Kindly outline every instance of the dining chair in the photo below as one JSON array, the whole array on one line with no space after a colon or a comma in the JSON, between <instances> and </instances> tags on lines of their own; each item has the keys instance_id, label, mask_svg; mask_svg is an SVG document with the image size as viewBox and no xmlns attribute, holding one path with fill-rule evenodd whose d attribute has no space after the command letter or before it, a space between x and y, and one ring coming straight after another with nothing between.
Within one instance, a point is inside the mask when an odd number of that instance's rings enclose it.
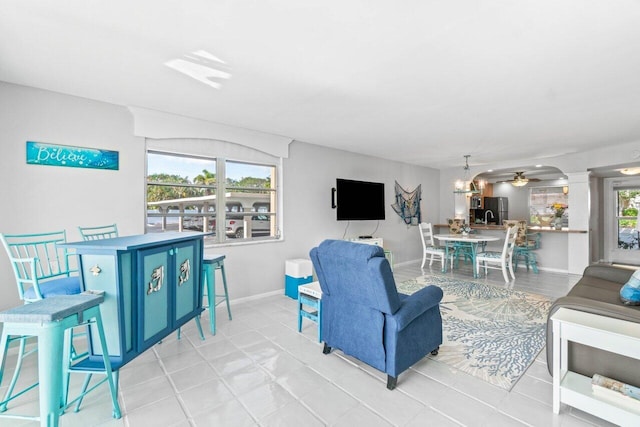
<instances>
[{"instance_id":1,"label":"dining chair","mask_svg":"<svg viewBox=\"0 0 640 427\"><path fill-rule=\"evenodd\" d=\"M468 260L472 262L473 260L473 250L470 245L464 242L454 242L451 247L453 249L451 263L452 261L452 269L453 267L454 259L457 265L458 260L462 255L465 262ZM448 223L449 229L450 234L461 234L465 225L466 221L464 218L454 218L452 219L448 219Z\"/></svg>"},{"instance_id":2,"label":"dining chair","mask_svg":"<svg viewBox=\"0 0 640 427\"><path fill-rule=\"evenodd\" d=\"M536 253L532 252L540 247L540 243L541 233L537 232L529 233L527 229L527 224L526 220L504 220L503 225L507 228L515 225L518 227L518 231L515 243L513 258L514 269L517 269L519 261L522 260L525 264L527 271L531 268L537 275L538 271Z\"/></svg>"},{"instance_id":3,"label":"dining chair","mask_svg":"<svg viewBox=\"0 0 640 427\"><path fill-rule=\"evenodd\" d=\"M430 256L429 266L431 267L435 257L440 258L441 266L444 270L444 267L446 252L444 247L437 247L434 241L432 224L423 222L418 225L420 233L423 250L423 258L421 268L423 269L428 256ZM453 268L453 252L450 254L451 268Z\"/></svg>"},{"instance_id":4,"label":"dining chair","mask_svg":"<svg viewBox=\"0 0 640 427\"><path fill-rule=\"evenodd\" d=\"M514 268L517 268L519 259L522 259L525 263L528 272L529 268L531 268L535 274L539 273L537 262L537 257L534 251L540 248L541 232L535 232L533 233L527 233L525 243L521 246L516 246L514 256Z\"/></svg>"},{"instance_id":5,"label":"dining chair","mask_svg":"<svg viewBox=\"0 0 640 427\"><path fill-rule=\"evenodd\" d=\"M117 226L114 222L114 224L100 226L88 227L83 227L79 226L78 228L82 237L84 241L97 240L105 239L109 238L118 237L118 231Z\"/></svg>"},{"instance_id":6,"label":"dining chair","mask_svg":"<svg viewBox=\"0 0 640 427\"><path fill-rule=\"evenodd\" d=\"M501 269L506 283L510 282L507 272L507 268L513 279L515 279L515 275L513 269L513 254L518 227L514 225L507 229L503 246L502 251L483 251L477 254L475 266L476 276L479 276L480 266L482 264L484 268L485 276L487 275L487 268Z\"/></svg>"}]
</instances>

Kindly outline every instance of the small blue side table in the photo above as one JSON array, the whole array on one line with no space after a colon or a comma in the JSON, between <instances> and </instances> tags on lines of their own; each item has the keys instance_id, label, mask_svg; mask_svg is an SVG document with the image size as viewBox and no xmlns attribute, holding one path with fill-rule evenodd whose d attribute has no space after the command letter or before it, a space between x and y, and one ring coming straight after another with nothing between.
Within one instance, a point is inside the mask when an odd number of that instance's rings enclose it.
<instances>
[{"instance_id":1,"label":"small blue side table","mask_svg":"<svg viewBox=\"0 0 640 427\"><path fill-rule=\"evenodd\" d=\"M5 369L5 362L11 336L36 336L38 341L38 366L40 417L9 414L0 414L0 417L39 420L42 427L58 427L59 417L67 406L67 373L69 372L70 344L65 336L67 330L83 324L90 319L95 319L95 324L104 353L103 358L105 379L109 384L113 405L113 418L120 418L121 414L117 399L117 391L113 379L110 361L108 354L99 305L104 299L103 294L84 293L75 295L54 296L10 309L0 313L0 322L4 322L0 346L0 383Z\"/></svg>"},{"instance_id":2,"label":"small blue side table","mask_svg":"<svg viewBox=\"0 0 640 427\"><path fill-rule=\"evenodd\" d=\"M318 281L303 285L298 287L298 332L301 332L302 326L302 319L306 318L314 322L318 325L318 342L321 342L322 334L321 322L322 318L322 292ZM308 306L311 311L305 310L303 306Z\"/></svg>"}]
</instances>

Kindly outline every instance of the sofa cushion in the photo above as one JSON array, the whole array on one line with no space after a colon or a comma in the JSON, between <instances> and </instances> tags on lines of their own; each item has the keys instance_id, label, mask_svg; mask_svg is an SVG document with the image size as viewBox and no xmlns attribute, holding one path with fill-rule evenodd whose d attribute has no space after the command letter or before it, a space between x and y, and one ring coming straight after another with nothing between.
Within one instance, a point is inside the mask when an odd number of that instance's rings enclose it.
<instances>
[{"instance_id":1,"label":"sofa cushion","mask_svg":"<svg viewBox=\"0 0 640 427\"><path fill-rule=\"evenodd\" d=\"M620 290L620 298L624 304L629 305L640 305L640 269L635 271L631 277L624 285Z\"/></svg>"}]
</instances>

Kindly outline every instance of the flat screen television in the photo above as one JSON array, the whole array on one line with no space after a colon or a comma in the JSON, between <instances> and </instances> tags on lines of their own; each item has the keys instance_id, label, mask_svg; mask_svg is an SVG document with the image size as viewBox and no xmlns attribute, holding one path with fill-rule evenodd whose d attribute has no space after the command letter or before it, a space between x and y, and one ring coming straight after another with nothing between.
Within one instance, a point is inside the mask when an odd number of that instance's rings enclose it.
<instances>
[{"instance_id":1,"label":"flat screen television","mask_svg":"<svg viewBox=\"0 0 640 427\"><path fill-rule=\"evenodd\" d=\"M338 178L336 181L335 196L335 205L337 208L337 221L362 220L385 220L384 183L379 183L342 179Z\"/></svg>"}]
</instances>

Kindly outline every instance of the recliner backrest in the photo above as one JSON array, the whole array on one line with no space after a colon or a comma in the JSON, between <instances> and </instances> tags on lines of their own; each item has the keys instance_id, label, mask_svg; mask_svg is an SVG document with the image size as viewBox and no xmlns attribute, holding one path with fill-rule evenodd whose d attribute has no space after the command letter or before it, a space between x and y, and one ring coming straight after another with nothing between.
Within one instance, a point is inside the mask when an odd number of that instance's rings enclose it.
<instances>
[{"instance_id":1,"label":"recliner backrest","mask_svg":"<svg viewBox=\"0 0 640 427\"><path fill-rule=\"evenodd\" d=\"M325 240L317 248L313 248L310 253L323 293L331 297L338 297L347 299L356 304L364 305L388 314L394 314L400 306L400 301L390 266L382 248L378 246L339 240Z\"/></svg>"}]
</instances>

